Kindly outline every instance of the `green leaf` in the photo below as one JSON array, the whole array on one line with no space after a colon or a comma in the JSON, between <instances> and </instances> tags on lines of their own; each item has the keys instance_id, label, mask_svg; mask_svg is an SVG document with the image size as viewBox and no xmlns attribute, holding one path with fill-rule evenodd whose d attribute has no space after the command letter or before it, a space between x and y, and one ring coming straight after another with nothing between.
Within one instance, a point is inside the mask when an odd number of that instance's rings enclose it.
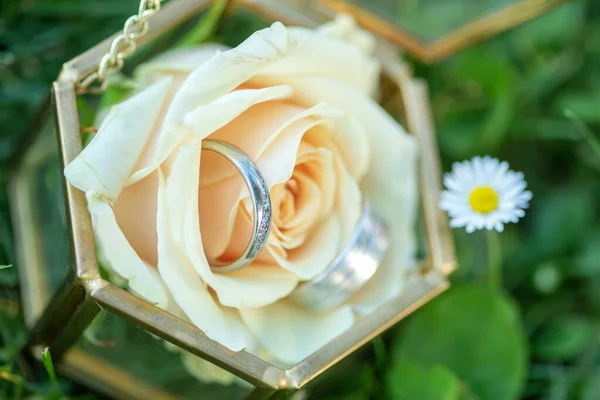
<instances>
[{"instance_id":1,"label":"green leaf","mask_svg":"<svg viewBox=\"0 0 600 400\"><path fill-rule=\"evenodd\" d=\"M515 122L511 136L516 140L527 140L536 139L554 141L559 140L564 141L575 142L580 140L580 136L576 128L573 123L562 118L521 118Z\"/></svg>"},{"instance_id":2,"label":"green leaf","mask_svg":"<svg viewBox=\"0 0 600 400\"><path fill-rule=\"evenodd\" d=\"M585 124L574 112L569 109L565 109L565 116L575 123L575 124L584 140L588 143L591 149L600 157L600 140L594 134ZM595 106L600 110L600 103Z\"/></svg>"},{"instance_id":3,"label":"green leaf","mask_svg":"<svg viewBox=\"0 0 600 400\"><path fill-rule=\"evenodd\" d=\"M0 270L7 269L13 266L11 265L0 265Z\"/></svg>"},{"instance_id":4,"label":"green leaf","mask_svg":"<svg viewBox=\"0 0 600 400\"><path fill-rule=\"evenodd\" d=\"M592 192L583 187L559 186L554 191L545 194L543 200L538 202L534 196L531 218L533 225L533 234L529 239L532 244L531 248L538 248L541 253L547 255L559 254L579 242L591 226L594 220L594 208L595 202Z\"/></svg>"},{"instance_id":5,"label":"green leaf","mask_svg":"<svg viewBox=\"0 0 600 400\"><path fill-rule=\"evenodd\" d=\"M134 3L121 0L105 0L101 3L89 1L82 5L80 1L70 0L71 1L35 2L35 6L32 10L33 13L42 15L48 17L66 17L79 16L89 20L94 18L103 17L126 18L137 11Z\"/></svg>"},{"instance_id":6,"label":"green leaf","mask_svg":"<svg viewBox=\"0 0 600 400\"><path fill-rule=\"evenodd\" d=\"M600 246L597 244L600 243L600 230L588 232L587 236L583 241L580 253L575 259L568 270L569 274L573 276L585 277L587 278L600 276Z\"/></svg>"},{"instance_id":7,"label":"green leaf","mask_svg":"<svg viewBox=\"0 0 600 400\"><path fill-rule=\"evenodd\" d=\"M472 392L470 388L463 383L461 387L461 391L459 395L458 400L481 400L481 398L473 392Z\"/></svg>"},{"instance_id":8,"label":"green leaf","mask_svg":"<svg viewBox=\"0 0 600 400\"><path fill-rule=\"evenodd\" d=\"M0 370L0 384L4 381L9 382L13 385L12 390L13 395L12 398L15 399L21 399L24 387L24 382L22 377L18 375L12 373L10 368L6 367L2 367ZM2 395L1 391L0 395Z\"/></svg>"},{"instance_id":9,"label":"green leaf","mask_svg":"<svg viewBox=\"0 0 600 400\"><path fill-rule=\"evenodd\" d=\"M451 371L483 400L508 400L516 398L523 386L525 376L526 356L526 343L518 312L511 300L503 294L475 285L452 287L449 292L443 295L416 313L408 322L398 336L393 349L393 356L397 363L407 359L431 367L439 365Z\"/></svg>"},{"instance_id":10,"label":"green leaf","mask_svg":"<svg viewBox=\"0 0 600 400\"><path fill-rule=\"evenodd\" d=\"M514 92L510 90L503 90L494 95L490 109L481 130L481 139L485 142L487 146L499 147L510 126L515 113L516 101Z\"/></svg>"},{"instance_id":11,"label":"green leaf","mask_svg":"<svg viewBox=\"0 0 600 400\"><path fill-rule=\"evenodd\" d=\"M90 103L88 100L82 97L77 97L77 108L79 116L80 126L83 127L90 127L94 125L96 117L96 111L94 107Z\"/></svg>"},{"instance_id":12,"label":"green leaf","mask_svg":"<svg viewBox=\"0 0 600 400\"><path fill-rule=\"evenodd\" d=\"M410 400L414 399L425 400L458 400L461 390L461 384L459 379L450 371L446 368L438 365L428 368L409 360L399 360L390 368L386 376L386 388L390 397L397 400Z\"/></svg>"},{"instance_id":13,"label":"green leaf","mask_svg":"<svg viewBox=\"0 0 600 400\"><path fill-rule=\"evenodd\" d=\"M579 398L579 400L596 400L600 398L600 369L597 369L588 376L583 383Z\"/></svg>"},{"instance_id":14,"label":"green leaf","mask_svg":"<svg viewBox=\"0 0 600 400\"><path fill-rule=\"evenodd\" d=\"M563 315L552 319L541 328L540 332L536 334L533 341L532 350L533 355L538 358L547 361L562 361L572 359L583 353L596 331L595 325L586 317L578 315Z\"/></svg>"},{"instance_id":15,"label":"green leaf","mask_svg":"<svg viewBox=\"0 0 600 400\"><path fill-rule=\"evenodd\" d=\"M565 93L558 98L555 107L558 113L563 113L564 112L567 117L571 118L576 115L579 119L588 123L596 123L600 122L600 93L594 90L589 92L581 92Z\"/></svg>"},{"instance_id":16,"label":"green leaf","mask_svg":"<svg viewBox=\"0 0 600 400\"><path fill-rule=\"evenodd\" d=\"M547 57L537 57L532 61L526 62L526 69L520 79L520 95L519 97L523 104L534 105L542 101L547 101L549 95L550 95L580 72L583 62L583 57L580 51L572 48L567 48L557 54L552 54ZM536 119L543 120L543 116L536 115Z\"/></svg>"},{"instance_id":17,"label":"green leaf","mask_svg":"<svg viewBox=\"0 0 600 400\"><path fill-rule=\"evenodd\" d=\"M109 85L103 95L99 109L100 110L104 110L112 106L122 102L135 90L144 88L144 86L139 83L120 74L114 74L110 76Z\"/></svg>"},{"instance_id":18,"label":"green leaf","mask_svg":"<svg viewBox=\"0 0 600 400\"><path fill-rule=\"evenodd\" d=\"M223 20L223 22L219 25L217 33L217 42L233 47L238 45L248 38L252 34L256 31L268 27L273 21L265 18L243 8L244 7L238 7L233 13Z\"/></svg>"},{"instance_id":19,"label":"green leaf","mask_svg":"<svg viewBox=\"0 0 600 400\"><path fill-rule=\"evenodd\" d=\"M57 395L62 395L62 392L57 380L55 370L50 351L47 346L42 353L42 362L48 375L48 377Z\"/></svg>"},{"instance_id":20,"label":"green leaf","mask_svg":"<svg viewBox=\"0 0 600 400\"><path fill-rule=\"evenodd\" d=\"M229 1L225 0L215 0L212 6L196 25L175 45L179 47L191 46L206 42L214 33L224 11Z\"/></svg>"},{"instance_id":21,"label":"green leaf","mask_svg":"<svg viewBox=\"0 0 600 400\"><path fill-rule=\"evenodd\" d=\"M462 95L460 101L447 102L446 117L440 124L441 142L444 150L450 152L453 157L461 158L478 153L488 153L497 149L507 133L516 112L517 103L515 87L514 68L501 54L493 51L483 51L479 49L461 56L457 60L449 77Z\"/></svg>"},{"instance_id":22,"label":"green leaf","mask_svg":"<svg viewBox=\"0 0 600 400\"><path fill-rule=\"evenodd\" d=\"M563 45L573 39L579 32L585 16L585 1L571 1L540 17L518 28L513 36L516 41L515 46L525 45L530 49L534 49L551 44L556 44Z\"/></svg>"}]
</instances>

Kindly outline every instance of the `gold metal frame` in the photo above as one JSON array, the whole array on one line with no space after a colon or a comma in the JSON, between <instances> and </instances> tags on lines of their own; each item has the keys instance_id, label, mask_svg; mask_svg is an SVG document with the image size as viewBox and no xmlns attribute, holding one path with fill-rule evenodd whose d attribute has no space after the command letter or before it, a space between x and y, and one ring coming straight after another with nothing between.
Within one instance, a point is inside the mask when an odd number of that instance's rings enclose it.
<instances>
[{"instance_id":1,"label":"gold metal frame","mask_svg":"<svg viewBox=\"0 0 600 400\"><path fill-rule=\"evenodd\" d=\"M123 399L129 399L133 398L138 399L179 400L169 393L155 387L151 386L128 373L128 372L96 357L89 354L82 350L76 348L70 350L63 361L58 366L61 373L96 390L114 398Z\"/></svg>"},{"instance_id":2,"label":"gold metal frame","mask_svg":"<svg viewBox=\"0 0 600 400\"><path fill-rule=\"evenodd\" d=\"M267 399L274 395L288 395L301 388L346 356L449 287L446 277L456 266L452 238L446 217L437 207L441 181L438 155L425 84L412 78L393 50L382 42L376 52L383 63L384 73L398 85L404 101L409 130L418 137L421 145L420 168L421 197L430 255L424 263L422 279L399 297L383 305L372 314L362 319L351 328L292 368L281 369L244 351L233 353L207 337L196 327L112 284L99 276L91 220L83 193L64 181L68 233L71 241L72 270L31 331L29 347L50 346L56 359L62 359L60 370L78 377L92 376L114 395L127 395L142 399L149 393L147 387L139 386L131 392L132 385L111 381L110 366L87 362L86 355L78 350L66 352L102 309L106 310L166 340L239 376L255 386L249 397L256 399ZM62 168L68 164L82 149L76 99L76 82L91 72L110 44L109 38L65 65L50 93L55 111ZM22 156L16 164L11 182L11 201L16 232L23 283L26 288L37 270L42 268L42 260L30 256L34 250L36 234L24 226L29 194L23 183L27 178L27 167ZM149 32L139 43L144 43L201 11L210 4L210 0L179 0L169 4L151 20ZM269 8L271 16L290 22L310 23L303 14ZM265 4L255 1L241 1L233 3L259 12ZM170 395L152 389L154 399L171 399ZM36 310L34 306L25 303L27 313ZM27 302L31 293L24 290ZM303 21L293 19L294 15L300 16Z\"/></svg>"},{"instance_id":3,"label":"gold metal frame","mask_svg":"<svg viewBox=\"0 0 600 400\"><path fill-rule=\"evenodd\" d=\"M407 53L427 63L433 63L441 60L468 46L503 32L543 14L551 10L557 6L569 0L524 0L520 2L500 9L475 20L432 42L427 42L389 22L355 5L350 4L342 0L314 0L318 3L337 12L343 12L351 14L359 23L371 31L406 50Z\"/></svg>"}]
</instances>

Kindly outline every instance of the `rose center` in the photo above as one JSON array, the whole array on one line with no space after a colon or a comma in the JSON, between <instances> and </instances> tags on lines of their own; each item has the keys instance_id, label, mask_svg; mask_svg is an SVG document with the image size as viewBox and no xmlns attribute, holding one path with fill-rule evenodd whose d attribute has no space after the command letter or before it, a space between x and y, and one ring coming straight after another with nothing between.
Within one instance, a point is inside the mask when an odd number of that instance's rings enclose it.
<instances>
[{"instance_id":1,"label":"rose center","mask_svg":"<svg viewBox=\"0 0 600 400\"><path fill-rule=\"evenodd\" d=\"M282 223L286 223L290 221L294 216L296 212L296 198L298 190L298 183L294 177L293 177L285 183L285 193L282 200L279 204L279 217Z\"/></svg>"},{"instance_id":2,"label":"rose center","mask_svg":"<svg viewBox=\"0 0 600 400\"><path fill-rule=\"evenodd\" d=\"M483 214L487 214L497 209L499 198L495 190L488 186L482 186L474 189L471 193L469 197L469 203L472 209L476 212Z\"/></svg>"}]
</instances>

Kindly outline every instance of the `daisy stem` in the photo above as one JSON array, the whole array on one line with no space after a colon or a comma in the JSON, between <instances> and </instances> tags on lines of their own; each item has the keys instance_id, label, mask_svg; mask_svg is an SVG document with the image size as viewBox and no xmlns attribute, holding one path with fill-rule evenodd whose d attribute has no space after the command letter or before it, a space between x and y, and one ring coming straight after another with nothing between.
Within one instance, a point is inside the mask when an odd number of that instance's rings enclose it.
<instances>
[{"instance_id":1,"label":"daisy stem","mask_svg":"<svg viewBox=\"0 0 600 400\"><path fill-rule=\"evenodd\" d=\"M498 233L494 230L487 230L487 241L488 271L488 285L492 288L500 288L502 285L502 259L500 238Z\"/></svg>"}]
</instances>

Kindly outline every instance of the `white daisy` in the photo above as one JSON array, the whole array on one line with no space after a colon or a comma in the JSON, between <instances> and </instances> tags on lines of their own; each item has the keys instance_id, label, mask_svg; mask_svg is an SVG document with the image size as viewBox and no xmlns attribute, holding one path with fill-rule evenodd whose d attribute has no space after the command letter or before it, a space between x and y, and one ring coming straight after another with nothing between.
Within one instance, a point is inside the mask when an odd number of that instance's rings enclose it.
<instances>
[{"instance_id":1,"label":"white daisy","mask_svg":"<svg viewBox=\"0 0 600 400\"><path fill-rule=\"evenodd\" d=\"M447 189L442 192L439 207L447 212L451 218L450 227L466 227L466 231L470 233L476 230L486 228L490 230L494 229L501 232L505 223L516 222L525 215L525 211L532 197L532 193L524 190L526 186L523 173L510 170L507 162L501 162L497 159L487 156L483 157L475 157L471 160L453 164L452 172L444 175L444 184Z\"/></svg>"}]
</instances>

